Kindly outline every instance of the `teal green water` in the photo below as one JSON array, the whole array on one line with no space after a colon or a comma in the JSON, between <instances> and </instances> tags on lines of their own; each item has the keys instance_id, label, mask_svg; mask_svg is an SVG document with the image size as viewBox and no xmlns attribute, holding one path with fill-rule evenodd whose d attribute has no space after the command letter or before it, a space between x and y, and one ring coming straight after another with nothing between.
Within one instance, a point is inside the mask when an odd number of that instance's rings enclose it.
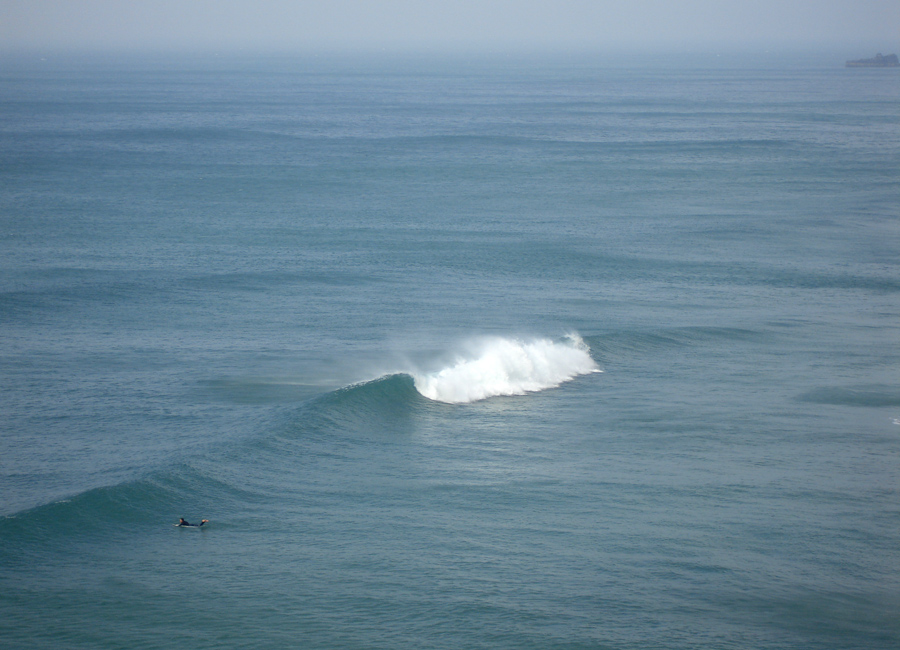
<instances>
[{"instance_id":1,"label":"teal green water","mask_svg":"<svg viewBox=\"0 0 900 650\"><path fill-rule=\"evenodd\" d=\"M3 58L0 93L0 637L8 648L313 648L896 648L900 639L900 373L900 225L900 81L895 70L851 70L816 62L739 59L654 62L594 59L391 60L313 59L32 59ZM179 517L212 520L203 530L174 528Z\"/></svg>"}]
</instances>

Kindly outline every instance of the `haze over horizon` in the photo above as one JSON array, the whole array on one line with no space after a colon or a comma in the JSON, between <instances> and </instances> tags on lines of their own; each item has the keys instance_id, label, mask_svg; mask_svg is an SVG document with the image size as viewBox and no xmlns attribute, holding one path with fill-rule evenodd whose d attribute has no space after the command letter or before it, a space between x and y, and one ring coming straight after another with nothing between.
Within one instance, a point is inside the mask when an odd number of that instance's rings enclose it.
<instances>
[{"instance_id":1,"label":"haze over horizon","mask_svg":"<svg viewBox=\"0 0 900 650\"><path fill-rule=\"evenodd\" d=\"M634 0L626 5L620 2L577 0L448 0L440 5L413 0L357 0L307 1L271 0L267 2L196 0L154 0L137 4L110 0L2 0L0 7L0 41L2 49L54 49L136 51L226 50L333 51L373 50L402 51L499 51L611 49L657 50L662 49L787 49L837 47L860 48L859 56L895 51L900 41L900 2L893 0L760 0L755 3L707 0L688 0L677 3L654 0Z\"/></svg>"}]
</instances>

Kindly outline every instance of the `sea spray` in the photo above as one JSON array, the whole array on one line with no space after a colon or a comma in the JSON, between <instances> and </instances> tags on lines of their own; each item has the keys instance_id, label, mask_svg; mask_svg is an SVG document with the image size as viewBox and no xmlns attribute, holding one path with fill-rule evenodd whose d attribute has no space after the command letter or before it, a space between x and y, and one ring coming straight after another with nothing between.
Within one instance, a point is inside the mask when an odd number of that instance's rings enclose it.
<instances>
[{"instance_id":1,"label":"sea spray","mask_svg":"<svg viewBox=\"0 0 900 650\"><path fill-rule=\"evenodd\" d=\"M526 340L496 337L480 339L472 343L467 355L458 355L452 365L431 373L413 375L416 389L426 398L447 403L466 403L503 395L519 395L555 387L580 375L600 371L590 354L589 348L579 336L572 334L558 341L542 338Z\"/></svg>"}]
</instances>

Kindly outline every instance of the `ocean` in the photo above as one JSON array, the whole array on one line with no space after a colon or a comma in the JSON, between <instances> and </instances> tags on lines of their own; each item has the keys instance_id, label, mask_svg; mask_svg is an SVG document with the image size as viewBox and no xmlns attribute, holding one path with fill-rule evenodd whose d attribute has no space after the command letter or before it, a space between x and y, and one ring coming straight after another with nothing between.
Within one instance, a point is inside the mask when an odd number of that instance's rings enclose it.
<instances>
[{"instance_id":1,"label":"ocean","mask_svg":"<svg viewBox=\"0 0 900 650\"><path fill-rule=\"evenodd\" d=\"M453 57L32 55L6 53L0 64L0 646L12 649L297 648L312 649L896 649L900 642L900 80L895 69L844 69L844 56L615 57L610 55ZM175 528L180 516L205 527Z\"/></svg>"}]
</instances>

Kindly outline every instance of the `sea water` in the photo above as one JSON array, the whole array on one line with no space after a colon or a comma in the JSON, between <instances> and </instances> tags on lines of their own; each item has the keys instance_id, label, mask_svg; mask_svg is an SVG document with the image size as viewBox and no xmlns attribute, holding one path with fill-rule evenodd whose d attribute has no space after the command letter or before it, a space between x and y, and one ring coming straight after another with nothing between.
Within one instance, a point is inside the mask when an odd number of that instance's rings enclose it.
<instances>
[{"instance_id":1,"label":"sea water","mask_svg":"<svg viewBox=\"0 0 900 650\"><path fill-rule=\"evenodd\" d=\"M0 78L0 643L5 648L385 648L828 648L894 649L900 645L900 80L895 69L846 70L839 55L829 58L570 58L106 57L4 55ZM173 528L179 517L212 520L202 529Z\"/></svg>"}]
</instances>

